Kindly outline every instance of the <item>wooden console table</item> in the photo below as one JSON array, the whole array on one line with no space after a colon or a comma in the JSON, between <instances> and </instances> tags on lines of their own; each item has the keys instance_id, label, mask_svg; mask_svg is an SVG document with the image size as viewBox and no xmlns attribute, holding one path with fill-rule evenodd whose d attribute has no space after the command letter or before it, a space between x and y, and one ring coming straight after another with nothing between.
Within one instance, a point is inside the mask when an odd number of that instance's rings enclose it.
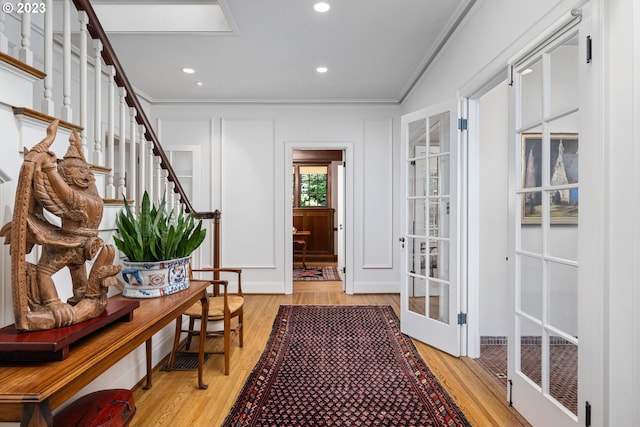
<instances>
[{"instance_id":1,"label":"wooden console table","mask_svg":"<svg viewBox=\"0 0 640 427\"><path fill-rule=\"evenodd\" d=\"M174 320L186 309L198 301L202 302L203 314L208 312L207 286L210 282L192 280L188 289L174 294L158 298L140 299L140 307L133 312L133 319L128 322L115 322L91 334L77 343L72 344L68 357L60 361L36 362L0 362L0 422L21 422L21 427L52 426L52 410L57 408L125 356L142 344L146 343L147 370L146 387L151 387L151 337ZM203 383L202 370L204 359L204 347L200 345L199 352L198 386L203 389L208 386ZM199 342L204 343L207 321L202 321ZM126 299L121 296L114 296L113 300Z\"/></svg>"}]
</instances>

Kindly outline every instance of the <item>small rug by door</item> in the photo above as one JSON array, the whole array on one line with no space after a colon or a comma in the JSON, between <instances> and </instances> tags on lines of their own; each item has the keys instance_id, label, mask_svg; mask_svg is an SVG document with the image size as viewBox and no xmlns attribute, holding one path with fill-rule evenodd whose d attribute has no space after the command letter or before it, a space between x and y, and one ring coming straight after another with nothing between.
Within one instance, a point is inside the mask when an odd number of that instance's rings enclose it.
<instances>
[{"instance_id":1,"label":"small rug by door","mask_svg":"<svg viewBox=\"0 0 640 427\"><path fill-rule=\"evenodd\" d=\"M410 339L400 332L399 320L390 306L322 306L282 305L277 315L266 347L223 425L228 426L377 426L470 426L465 417L424 363Z\"/></svg>"},{"instance_id":2,"label":"small rug by door","mask_svg":"<svg viewBox=\"0 0 640 427\"><path fill-rule=\"evenodd\" d=\"M341 281L342 279L339 274L338 269L334 266L329 266L325 267L308 267L305 269L293 269L293 281L306 281L310 280L323 281Z\"/></svg>"}]
</instances>

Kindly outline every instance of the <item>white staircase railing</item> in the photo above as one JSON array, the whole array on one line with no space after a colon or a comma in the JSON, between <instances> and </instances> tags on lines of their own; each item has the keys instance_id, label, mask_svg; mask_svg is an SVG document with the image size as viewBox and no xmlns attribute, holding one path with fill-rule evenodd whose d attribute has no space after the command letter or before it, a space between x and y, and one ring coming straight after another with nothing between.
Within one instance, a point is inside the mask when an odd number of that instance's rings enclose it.
<instances>
[{"instance_id":1,"label":"white staircase railing","mask_svg":"<svg viewBox=\"0 0 640 427\"><path fill-rule=\"evenodd\" d=\"M201 218L213 218L214 213L194 211L120 63L93 9L89 0L45 0L38 3L37 13L33 8L33 1L29 13L18 13L18 6L25 12L28 3L14 3L0 11L0 51L45 74L40 87L35 88L32 105L19 105L28 115L32 111L50 121L55 117L80 126L84 156L105 171L104 188L100 189L105 199L121 200L123 196L134 201L139 200L146 189L155 201L165 195L170 206L182 203L185 209Z\"/></svg>"}]
</instances>

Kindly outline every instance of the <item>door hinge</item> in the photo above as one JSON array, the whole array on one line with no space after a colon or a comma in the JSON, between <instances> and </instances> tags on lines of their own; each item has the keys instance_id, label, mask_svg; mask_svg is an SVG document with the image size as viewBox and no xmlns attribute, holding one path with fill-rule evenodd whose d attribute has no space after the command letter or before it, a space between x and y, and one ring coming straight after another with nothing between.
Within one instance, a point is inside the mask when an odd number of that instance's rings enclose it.
<instances>
[{"instance_id":1,"label":"door hinge","mask_svg":"<svg viewBox=\"0 0 640 427\"><path fill-rule=\"evenodd\" d=\"M346 275L346 267L343 267L342 270L343 275Z\"/></svg>"},{"instance_id":2,"label":"door hinge","mask_svg":"<svg viewBox=\"0 0 640 427\"><path fill-rule=\"evenodd\" d=\"M342 164L343 167L346 167L346 161L343 161Z\"/></svg>"},{"instance_id":3,"label":"door hinge","mask_svg":"<svg viewBox=\"0 0 640 427\"><path fill-rule=\"evenodd\" d=\"M586 427L590 427L591 425L591 406L589 402L587 400L585 403L585 425Z\"/></svg>"},{"instance_id":4,"label":"door hinge","mask_svg":"<svg viewBox=\"0 0 640 427\"><path fill-rule=\"evenodd\" d=\"M586 61L588 64L592 62L592 41L591 36L587 36L586 39Z\"/></svg>"},{"instance_id":5,"label":"door hinge","mask_svg":"<svg viewBox=\"0 0 640 427\"><path fill-rule=\"evenodd\" d=\"M467 324L467 313L464 313L462 312L458 314L458 317L457 324L462 325Z\"/></svg>"},{"instance_id":6,"label":"door hinge","mask_svg":"<svg viewBox=\"0 0 640 427\"><path fill-rule=\"evenodd\" d=\"M467 130L468 126L468 120L465 118L459 118L458 121L458 129L461 131Z\"/></svg>"}]
</instances>

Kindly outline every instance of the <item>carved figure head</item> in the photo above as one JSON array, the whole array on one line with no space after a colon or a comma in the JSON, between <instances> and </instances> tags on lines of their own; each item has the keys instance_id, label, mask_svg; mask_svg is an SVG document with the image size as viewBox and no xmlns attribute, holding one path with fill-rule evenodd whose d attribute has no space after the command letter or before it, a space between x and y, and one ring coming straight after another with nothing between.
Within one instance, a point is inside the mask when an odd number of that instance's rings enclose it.
<instances>
[{"instance_id":1,"label":"carved figure head","mask_svg":"<svg viewBox=\"0 0 640 427\"><path fill-rule=\"evenodd\" d=\"M95 183L95 178L89 164L86 161L82 152L80 139L74 130L70 138L70 145L63 159L58 163L58 171L62 177L69 185L81 188L87 188Z\"/></svg>"}]
</instances>

